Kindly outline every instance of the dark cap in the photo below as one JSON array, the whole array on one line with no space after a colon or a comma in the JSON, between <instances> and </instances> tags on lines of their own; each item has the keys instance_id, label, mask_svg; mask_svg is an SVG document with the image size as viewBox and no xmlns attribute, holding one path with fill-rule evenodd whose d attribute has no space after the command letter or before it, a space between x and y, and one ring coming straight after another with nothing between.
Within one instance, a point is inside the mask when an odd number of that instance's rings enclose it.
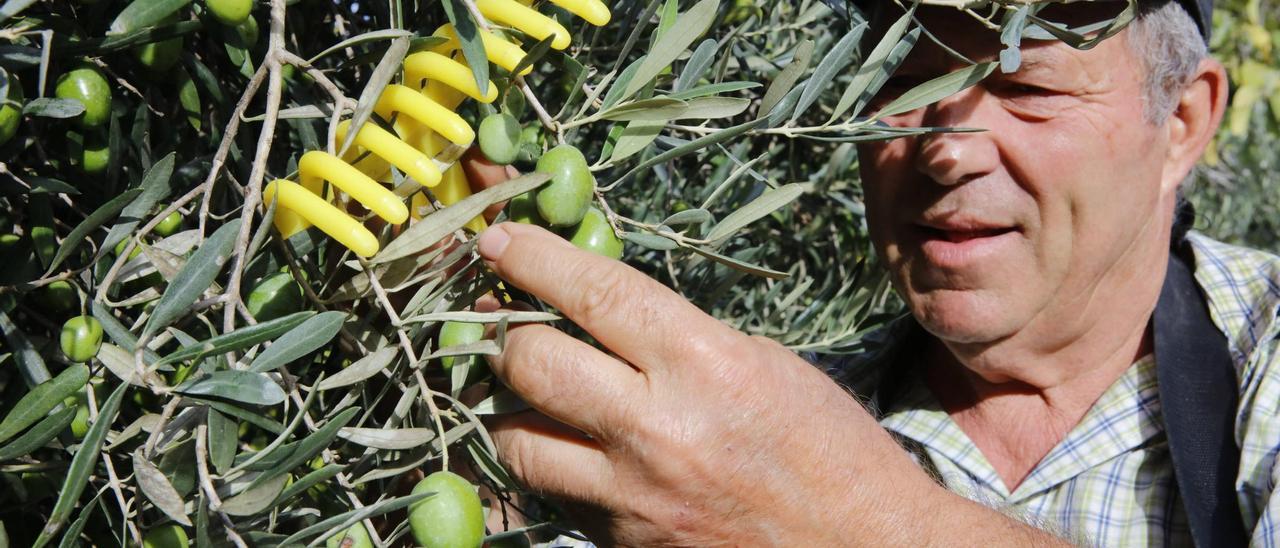
<instances>
[{"instance_id":1,"label":"dark cap","mask_svg":"<svg viewBox=\"0 0 1280 548\"><path fill-rule=\"evenodd\" d=\"M1210 39L1212 27L1212 15L1214 4L1213 0L1178 0L1181 6L1186 9L1196 23L1206 43L1208 43Z\"/></svg>"},{"instance_id":2,"label":"dark cap","mask_svg":"<svg viewBox=\"0 0 1280 548\"><path fill-rule=\"evenodd\" d=\"M1206 43L1210 40L1212 25L1213 0L1177 0L1178 4L1186 10L1196 24ZM869 3L878 0L821 0L840 16L848 17L848 8L850 4L862 9ZM1139 0L1141 2L1164 1L1168 0ZM922 3L929 4L928 0Z\"/></svg>"}]
</instances>

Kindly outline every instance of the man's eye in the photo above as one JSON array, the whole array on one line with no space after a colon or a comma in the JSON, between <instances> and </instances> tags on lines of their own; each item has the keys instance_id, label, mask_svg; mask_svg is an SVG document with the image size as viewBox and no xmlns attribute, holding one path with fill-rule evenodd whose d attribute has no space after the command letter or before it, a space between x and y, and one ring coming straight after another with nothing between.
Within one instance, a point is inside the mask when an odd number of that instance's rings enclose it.
<instances>
[{"instance_id":1,"label":"man's eye","mask_svg":"<svg viewBox=\"0 0 1280 548\"><path fill-rule=\"evenodd\" d=\"M1046 95L1052 93L1052 90L1031 84L1021 83L1011 83L1003 86L1003 91L1008 94L1017 95Z\"/></svg>"}]
</instances>

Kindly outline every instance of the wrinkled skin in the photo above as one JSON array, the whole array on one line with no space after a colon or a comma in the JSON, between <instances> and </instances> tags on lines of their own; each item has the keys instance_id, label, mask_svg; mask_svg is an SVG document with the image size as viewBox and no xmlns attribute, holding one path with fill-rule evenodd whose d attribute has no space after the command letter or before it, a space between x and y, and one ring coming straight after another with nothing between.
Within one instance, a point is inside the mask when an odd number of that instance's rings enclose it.
<instances>
[{"instance_id":1,"label":"wrinkled skin","mask_svg":"<svg viewBox=\"0 0 1280 548\"><path fill-rule=\"evenodd\" d=\"M580 250L539 227L505 222L484 232L477 248L488 266L509 283L547 302L598 340L603 351L540 323L510 328L504 352L490 361L495 374L535 410L496 418L490 427L504 463L529 490L565 502L579 527L603 545L1057 545L1057 539L943 490L921 471L852 397L808 364L774 342L733 331L633 268ZM927 115L935 125L986 126L992 133L898 141L870 151L868 194L881 248L908 302L936 334L956 343L1013 340L1055 301L1052 284L1083 284L1112 271L1101 265L1075 270L1085 252L1144 263L1154 260L1151 241L1166 236L1170 186L1195 161L1214 125L1214 82L1185 99L1186 120L1156 131L1115 125L1141 115L1130 88L1096 88L1101 63L1120 64L1058 45L1043 61L1054 75L1074 67L1084 89L1055 100L1054 107L1073 114L1056 121L1015 116L982 85L928 112L904 113L901 123L915 123ZM997 250L999 265L921 265L911 221L935 207L1007 223L1016 241ZM1131 177L1135 188L1102 188L1148 218L1125 224L1083 205L1095 177ZM1045 168L1091 170L1065 182L1031 185L1034 164L1024 148L1038 146L1060 156ZM1134 139L1165 160L1136 161L1108 147L1108 139ZM1015 268L1040 278L1005 287L995 284ZM965 176L968 162L981 162L989 179ZM1040 369L999 368L1006 377ZM1095 221L1102 225L1098 234L1077 230ZM1022 142L997 140L1008 129ZM959 45L982 49L962 34ZM1136 249L1107 240L1132 239ZM950 66L925 66L927 71L946 71ZM960 143L975 147L961 155Z\"/></svg>"}]
</instances>

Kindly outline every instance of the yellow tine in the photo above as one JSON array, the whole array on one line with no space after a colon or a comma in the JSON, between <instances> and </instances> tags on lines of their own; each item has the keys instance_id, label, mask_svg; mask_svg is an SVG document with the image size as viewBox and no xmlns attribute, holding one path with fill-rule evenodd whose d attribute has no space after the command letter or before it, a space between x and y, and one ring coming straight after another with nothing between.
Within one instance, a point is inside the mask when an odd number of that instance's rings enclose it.
<instances>
[{"instance_id":1,"label":"yellow tine","mask_svg":"<svg viewBox=\"0 0 1280 548\"><path fill-rule=\"evenodd\" d=\"M377 253L379 244L375 236L359 222L318 196L299 185L288 180L278 179L268 184L264 191L264 199L268 204L278 196L279 202L276 219L278 224L280 218L279 213L285 211L303 217L322 231L358 255L364 257L369 257Z\"/></svg>"},{"instance_id":2,"label":"yellow tine","mask_svg":"<svg viewBox=\"0 0 1280 548\"><path fill-rule=\"evenodd\" d=\"M517 29L538 40L542 40L549 36L555 35L550 47L561 51L570 45L570 34L561 24L537 11L514 0L476 0L477 7L485 17L491 20Z\"/></svg>"},{"instance_id":3,"label":"yellow tine","mask_svg":"<svg viewBox=\"0 0 1280 548\"><path fill-rule=\"evenodd\" d=\"M497 90L495 85L490 81L486 94L481 94L470 69L463 65L443 55L430 51L425 51L409 55L404 62L404 67L407 81L417 82L423 79L432 80L437 80L483 103L492 103L497 97Z\"/></svg>"},{"instance_id":4,"label":"yellow tine","mask_svg":"<svg viewBox=\"0 0 1280 548\"><path fill-rule=\"evenodd\" d=\"M520 47L490 32L481 30L479 34L488 59L495 64L509 71L513 71L526 54ZM462 48L451 23L437 29L434 35L449 39L446 43L430 48L432 52L446 54ZM519 75L528 75L531 71L531 67L525 67Z\"/></svg>"},{"instance_id":5,"label":"yellow tine","mask_svg":"<svg viewBox=\"0 0 1280 548\"><path fill-rule=\"evenodd\" d=\"M444 206L449 206L473 194L461 164L456 163L448 169L444 171L441 183L431 191L435 198ZM427 154L433 155L444 149L448 145L437 135L431 135L425 142ZM482 214L471 219L465 227L476 233L483 231L487 226Z\"/></svg>"},{"instance_id":6,"label":"yellow tine","mask_svg":"<svg viewBox=\"0 0 1280 548\"><path fill-rule=\"evenodd\" d=\"M394 84L386 87L375 106L375 111L384 118L390 119L392 112L397 112L429 127L451 141L461 146L469 145L475 138L474 132L462 117L428 97L406 86Z\"/></svg>"},{"instance_id":7,"label":"yellow tine","mask_svg":"<svg viewBox=\"0 0 1280 548\"><path fill-rule=\"evenodd\" d=\"M421 91L424 96L451 111L459 106L467 97L462 93L439 81L428 81ZM464 62L462 66L467 66Z\"/></svg>"},{"instance_id":8,"label":"yellow tine","mask_svg":"<svg viewBox=\"0 0 1280 548\"><path fill-rule=\"evenodd\" d=\"M420 220L425 217L424 212L429 211L429 202L427 196L421 192L417 192L411 196L410 215L413 220Z\"/></svg>"},{"instance_id":9,"label":"yellow tine","mask_svg":"<svg viewBox=\"0 0 1280 548\"><path fill-rule=\"evenodd\" d=\"M408 217L408 210L400 198L371 178L335 156L322 151L314 150L304 154L298 163L299 175L304 185L314 184L323 178L349 195L358 202L388 222L395 224L403 223Z\"/></svg>"},{"instance_id":10,"label":"yellow tine","mask_svg":"<svg viewBox=\"0 0 1280 548\"><path fill-rule=\"evenodd\" d=\"M551 0L551 2L582 18L591 24L597 26L603 26L607 24L611 17L609 10L600 0Z\"/></svg>"},{"instance_id":11,"label":"yellow tine","mask_svg":"<svg viewBox=\"0 0 1280 548\"><path fill-rule=\"evenodd\" d=\"M433 186L439 183L441 174L429 157L409 145L394 135L371 122L367 122L355 137L355 144L386 160L424 186ZM337 128L339 140L344 141L349 130L350 120L344 120Z\"/></svg>"}]
</instances>

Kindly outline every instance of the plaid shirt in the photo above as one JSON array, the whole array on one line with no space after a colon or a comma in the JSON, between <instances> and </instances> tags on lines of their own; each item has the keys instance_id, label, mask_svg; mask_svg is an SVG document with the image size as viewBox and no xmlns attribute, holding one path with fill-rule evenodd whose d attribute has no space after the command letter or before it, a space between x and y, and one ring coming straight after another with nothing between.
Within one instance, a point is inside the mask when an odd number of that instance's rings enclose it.
<instances>
[{"instance_id":1,"label":"plaid shirt","mask_svg":"<svg viewBox=\"0 0 1280 548\"><path fill-rule=\"evenodd\" d=\"M886 409L878 410L881 424L898 438L922 466L930 470L949 490L1090 546L1191 546L1187 518L1179 500L1157 392L1154 359L1149 355L1136 362L1106 391L1080 421L1011 493L986 458L944 410L918 376L908 373ZM1227 337L1239 384L1239 402L1235 422L1235 439L1242 452L1236 484L1242 519L1254 547L1280 547L1280 494L1272 493L1280 476L1280 326L1280 257L1215 241L1194 233L1188 235L1195 253L1195 278L1206 294L1212 320ZM822 364L836 380L861 395L873 397L885 370L907 333L920 328L908 315L884 328L870 340L875 351Z\"/></svg>"}]
</instances>

